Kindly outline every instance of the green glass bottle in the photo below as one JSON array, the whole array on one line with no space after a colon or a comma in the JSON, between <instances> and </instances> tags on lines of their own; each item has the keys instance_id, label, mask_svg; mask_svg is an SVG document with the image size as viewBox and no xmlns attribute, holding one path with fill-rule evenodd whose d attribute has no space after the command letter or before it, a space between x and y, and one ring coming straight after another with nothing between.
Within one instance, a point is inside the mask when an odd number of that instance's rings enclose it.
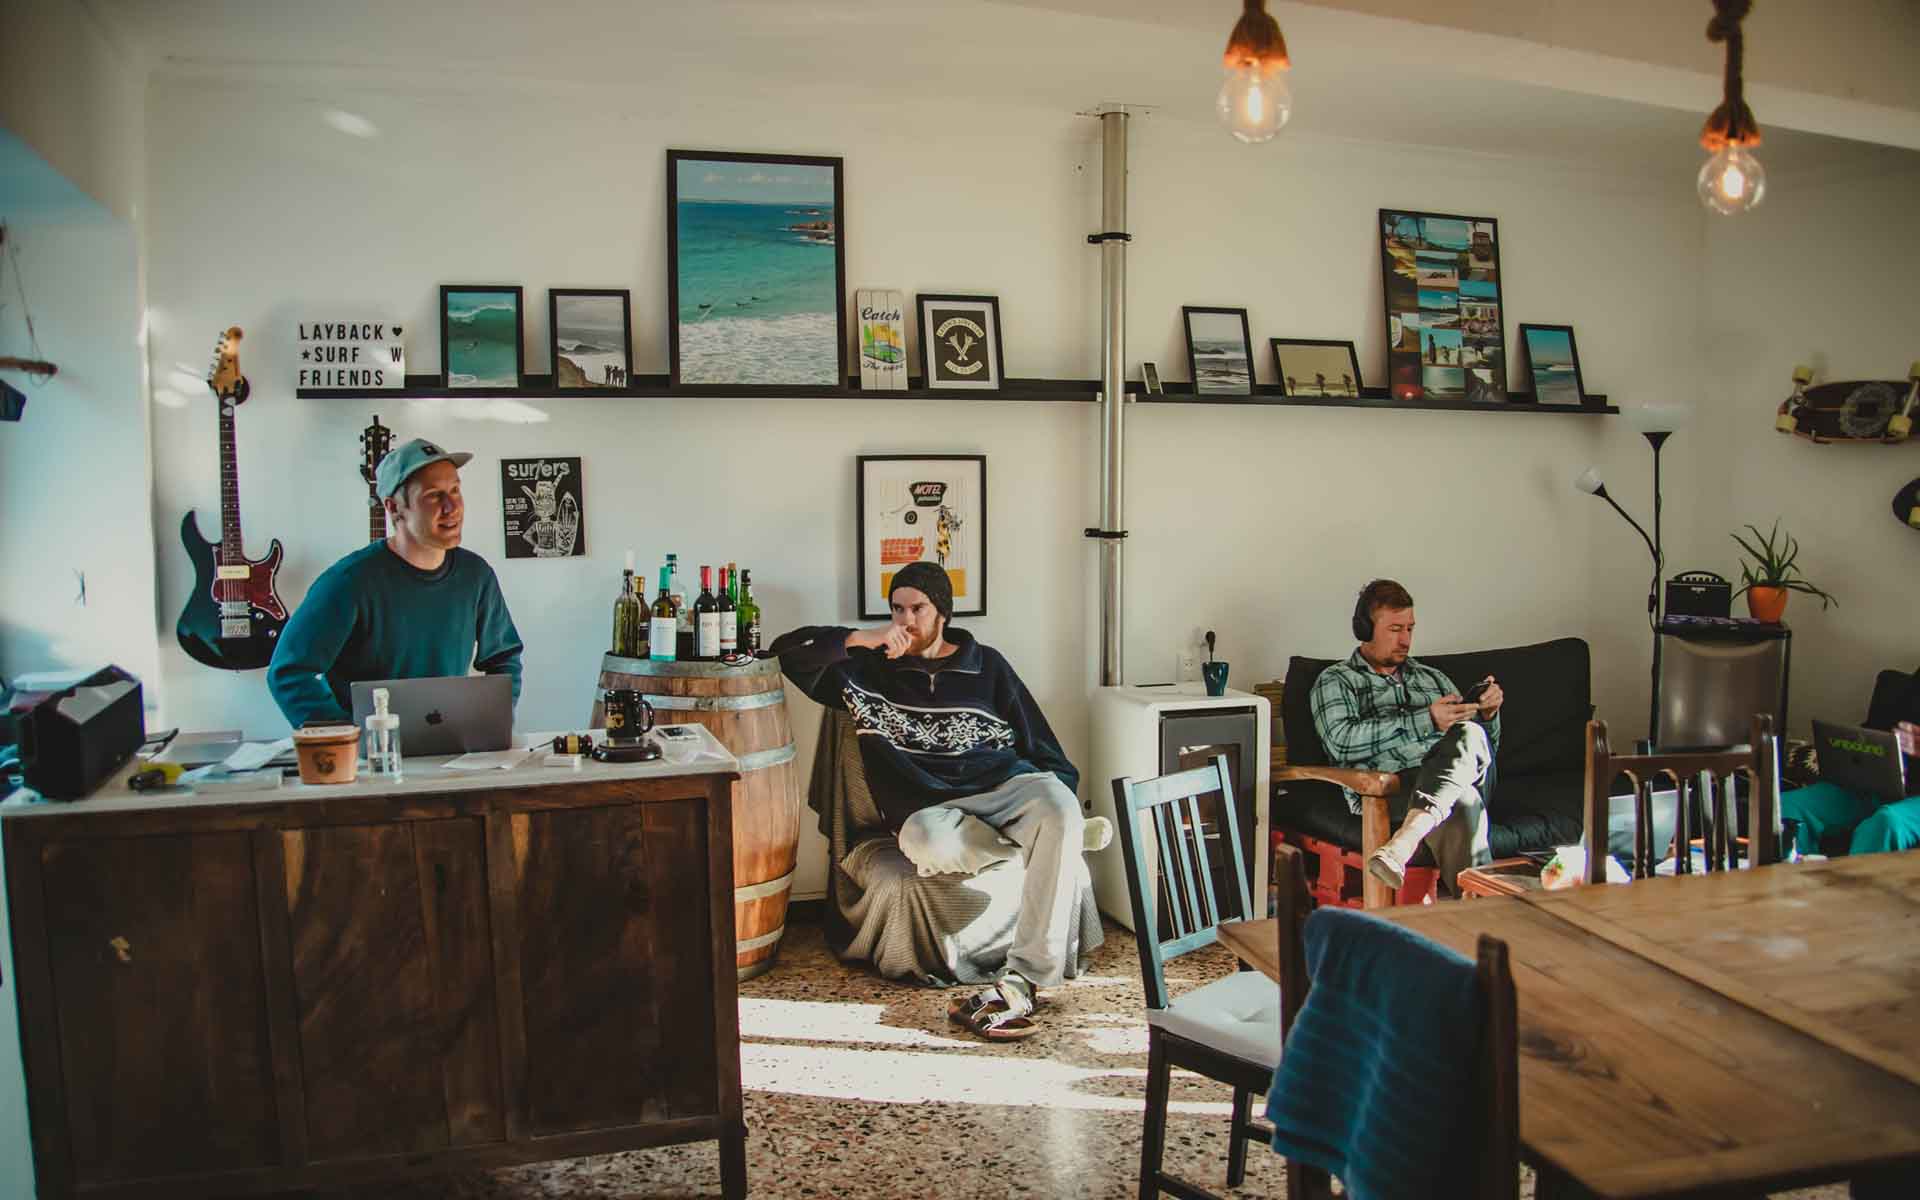
<instances>
[{"instance_id":1,"label":"green glass bottle","mask_svg":"<svg viewBox=\"0 0 1920 1200\"><path fill-rule=\"evenodd\" d=\"M741 569L738 582L739 596L736 608L737 638L738 647L741 652L758 655L762 650L761 610L751 593L751 570Z\"/></svg>"},{"instance_id":2,"label":"green glass bottle","mask_svg":"<svg viewBox=\"0 0 1920 1200\"><path fill-rule=\"evenodd\" d=\"M633 572L630 567L623 572L623 588L614 605L613 618L613 631L611 651L616 656L641 657L646 654L647 634L642 620L640 603L634 589Z\"/></svg>"}]
</instances>

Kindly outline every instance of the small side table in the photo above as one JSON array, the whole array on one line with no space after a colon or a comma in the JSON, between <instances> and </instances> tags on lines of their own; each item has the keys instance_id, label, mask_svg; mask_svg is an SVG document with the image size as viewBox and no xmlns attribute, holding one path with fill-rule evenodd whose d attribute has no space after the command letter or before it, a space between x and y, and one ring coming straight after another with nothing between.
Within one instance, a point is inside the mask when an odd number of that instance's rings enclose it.
<instances>
[{"instance_id":1,"label":"small side table","mask_svg":"<svg viewBox=\"0 0 1920 1200\"><path fill-rule=\"evenodd\" d=\"M1495 861L1484 867L1462 870L1457 877L1457 891L1461 898L1516 896L1542 889L1541 875L1542 865L1527 858L1510 858Z\"/></svg>"}]
</instances>

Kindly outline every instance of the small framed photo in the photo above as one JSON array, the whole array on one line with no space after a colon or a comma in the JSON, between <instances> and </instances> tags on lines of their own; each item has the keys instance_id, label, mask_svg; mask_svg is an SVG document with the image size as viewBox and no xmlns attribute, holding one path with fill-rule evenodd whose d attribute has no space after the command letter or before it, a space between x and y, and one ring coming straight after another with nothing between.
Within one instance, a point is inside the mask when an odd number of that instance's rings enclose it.
<instances>
[{"instance_id":1,"label":"small framed photo","mask_svg":"<svg viewBox=\"0 0 1920 1200\"><path fill-rule=\"evenodd\" d=\"M630 386L631 362L630 329L630 292L624 289L553 289L549 291L550 347L556 389L590 389L623 388Z\"/></svg>"},{"instance_id":2,"label":"small framed photo","mask_svg":"<svg viewBox=\"0 0 1920 1200\"><path fill-rule=\"evenodd\" d=\"M944 455L865 455L857 457L856 502L860 618L864 620L890 618L888 594L893 575L912 562L931 561L946 570L954 590L954 617L986 614L986 533L985 456L980 454Z\"/></svg>"},{"instance_id":3,"label":"small framed photo","mask_svg":"<svg viewBox=\"0 0 1920 1200\"><path fill-rule=\"evenodd\" d=\"M999 311L997 296L922 294L917 298L920 321L919 345L922 386L929 389L962 390L997 390L1002 387L1004 370Z\"/></svg>"},{"instance_id":4,"label":"small framed photo","mask_svg":"<svg viewBox=\"0 0 1920 1200\"><path fill-rule=\"evenodd\" d=\"M1354 343L1348 340L1295 339L1271 338L1270 343L1275 361L1276 374L1286 396L1318 398L1359 398L1363 387Z\"/></svg>"},{"instance_id":5,"label":"small framed photo","mask_svg":"<svg viewBox=\"0 0 1920 1200\"><path fill-rule=\"evenodd\" d=\"M1247 313L1244 308L1182 306L1190 372L1196 395L1253 395L1252 355Z\"/></svg>"},{"instance_id":6,"label":"small framed photo","mask_svg":"<svg viewBox=\"0 0 1920 1200\"><path fill-rule=\"evenodd\" d=\"M1156 363L1152 361L1143 361L1142 368L1144 393L1150 395L1164 395L1163 387Z\"/></svg>"},{"instance_id":7,"label":"small framed photo","mask_svg":"<svg viewBox=\"0 0 1920 1200\"><path fill-rule=\"evenodd\" d=\"M441 362L444 385L449 388L513 389L520 387L523 370L523 289L517 285L442 285L440 289Z\"/></svg>"},{"instance_id":8,"label":"small framed photo","mask_svg":"<svg viewBox=\"0 0 1920 1200\"><path fill-rule=\"evenodd\" d=\"M1573 327L1566 325L1522 324L1518 327L1522 352L1525 356L1535 400L1540 404L1579 405L1586 401Z\"/></svg>"}]
</instances>

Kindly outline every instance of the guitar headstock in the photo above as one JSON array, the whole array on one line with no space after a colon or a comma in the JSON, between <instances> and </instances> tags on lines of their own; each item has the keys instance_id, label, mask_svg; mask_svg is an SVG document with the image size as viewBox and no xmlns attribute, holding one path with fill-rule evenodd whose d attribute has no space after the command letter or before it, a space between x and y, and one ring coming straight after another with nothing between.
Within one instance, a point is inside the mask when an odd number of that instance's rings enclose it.
<instances>
[{"instance_id":1,"label":"guitar headstock","mask_svg":"<svg viewBox=\"0 0 1920 1200\"><path fill-rule=\"evenodd\" d=\"M360 469L363 479L372 487L376 482L378 464L391 449L393 431L382 424L375 413L372 423L364 429L360 435L363 460Z\"/></svg>"},{"instance_id":2,"label":"guitar headstock","mask_svg":"<svg viewBox=\"0 0 1920 1200\"><path fill-rule=\"evenodd\" d=\"M238 346L244 334L239 326L232 326L223 331L217 341L207 379L209 386L223 402L230 401L236 405L245 402L250 391L250 384L240 372Z\"/></svg>"}]
</instances>

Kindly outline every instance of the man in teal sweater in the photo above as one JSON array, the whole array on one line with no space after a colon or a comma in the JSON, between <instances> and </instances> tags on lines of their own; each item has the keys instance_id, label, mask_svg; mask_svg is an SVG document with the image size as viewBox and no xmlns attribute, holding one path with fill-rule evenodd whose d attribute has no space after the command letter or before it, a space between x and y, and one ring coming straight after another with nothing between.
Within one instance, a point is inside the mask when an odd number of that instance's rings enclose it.
<instances>
[{"instance_id":1,"label":"man in teal sweater","mask_svg":"<svg viewBox=\"0 0 1920 1200\"><path fill-rule=\"evenodd\" d=\"M480 556L460 547L464 517L458 470L473 457L467 452L448 452L421 438L392 450L379 464L375 482L388 516L390 535L340 559L318 577L283 632L268 670L268 687L292 727L351 720L351 684L357 681L467 675L470 669L511 676L514 701L520 693L522 644L492 569Z\"/></svg>"}]
</instances>

